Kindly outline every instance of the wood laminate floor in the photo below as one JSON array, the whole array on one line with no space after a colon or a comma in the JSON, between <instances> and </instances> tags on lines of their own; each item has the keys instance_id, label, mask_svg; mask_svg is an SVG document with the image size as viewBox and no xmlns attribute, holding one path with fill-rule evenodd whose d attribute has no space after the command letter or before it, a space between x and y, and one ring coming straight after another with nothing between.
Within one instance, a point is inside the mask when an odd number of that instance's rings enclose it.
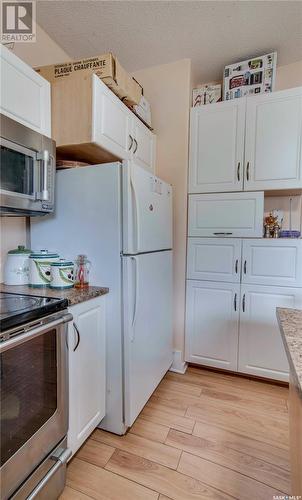
<instances>
[{"instance_id":1,"label":"wood laminate floor","mask_svg":"<svg viewBox=\"0 0 302 500\"><path fill-rule=\"evenodd\" d=\"M97 429L73 458L67 469L67 485L59 500L87 500L91 498L101 500L182 500L207 499L273 500L274 496L290 494L288 439L288 388L263 382L197 368L189 367L184 376L169 372L155 391L133 426L125 436L121 437Z\"/></svg>"}]
</instances>

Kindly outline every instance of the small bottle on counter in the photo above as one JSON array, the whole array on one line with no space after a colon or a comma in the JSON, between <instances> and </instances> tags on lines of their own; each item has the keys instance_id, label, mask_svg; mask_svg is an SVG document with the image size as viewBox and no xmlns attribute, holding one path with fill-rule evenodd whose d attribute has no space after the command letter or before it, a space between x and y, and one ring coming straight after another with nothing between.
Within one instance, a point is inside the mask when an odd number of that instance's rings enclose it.
<instances>
[{"instance_id":1,"label":"small bottle on counter","mask_svg":"<svg viewBox=\"0 0 302 500\"><path fill-rule=\"evenodd\" d=\"M75 261L75 279L74 284L75 288L87 288L89 285L89 274L91 266L91 262L88 259L86 255L82 254L78 255Z\"/></svg>"}]
</instances>

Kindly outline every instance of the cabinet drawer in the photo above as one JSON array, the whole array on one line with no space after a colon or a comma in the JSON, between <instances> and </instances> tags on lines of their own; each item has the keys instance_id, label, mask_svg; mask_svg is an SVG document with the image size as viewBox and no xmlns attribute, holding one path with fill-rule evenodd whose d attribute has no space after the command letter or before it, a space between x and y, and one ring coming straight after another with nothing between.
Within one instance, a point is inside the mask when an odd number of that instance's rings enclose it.
<instances>
[{"instance_id":1,"label":"cabinet drawer","mask_svg":"<svg viewBox=\"0 0 302 500\"><path fill-rule=\"evenodd\" d=\"M212 238L188 238L187 270L187 278L192 279L213 281L236 282L240 282L241 252L241 239L224 238L220 239Z\"/></svg>"},{"instance_id":2,"label":"cabinet drawer","mask_svg":"<svg viewBox=\"0 0 302 500\"><path fill-rule=\"evenodd\" d=\"M246 237L261 237L263 230L263 215L264 197L263 192L253 192L249 193L237 193L189 195L189 223L188 236L215 236Z\"/></svg>"},{"instance_id":3,"label":"cabinet drawer","mask_svg":"<svg viewBox=\"0 0 302 500\"><path fill-rule=\"evenodd\" d=\"M261 240L251 240L243 242L242 261L242 281L243 283L298 287L302 286L302 240L282 239L265 239Z\"/></svg>"}]
</instances>

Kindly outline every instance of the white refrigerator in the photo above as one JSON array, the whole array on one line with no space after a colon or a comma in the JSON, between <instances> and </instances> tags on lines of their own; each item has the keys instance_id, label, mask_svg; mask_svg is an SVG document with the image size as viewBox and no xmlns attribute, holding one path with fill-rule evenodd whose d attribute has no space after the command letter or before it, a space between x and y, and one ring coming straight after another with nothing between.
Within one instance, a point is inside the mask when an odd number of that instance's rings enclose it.
<instances>
[{"instance_id":1,"label":"white refrigerator","mask_svg":"<svg viewBox=\"0 0 302 500\"><path fill-rule=\"evenodd\" d=\"M85 253L92 262L90 285L108 286L110 290L106 298L106 352L107 374L106 416L100 424L101 428L122 435L133 423L160 381L172 363L172 187L132 162L112 163L58 171L56 178L56 202L54 214L31 219L31 245L33 249L47 248L58 251L61 256L72 260L80 253ZM91 384L98 384L97 379Z\"/></svg>"}]
</instances>

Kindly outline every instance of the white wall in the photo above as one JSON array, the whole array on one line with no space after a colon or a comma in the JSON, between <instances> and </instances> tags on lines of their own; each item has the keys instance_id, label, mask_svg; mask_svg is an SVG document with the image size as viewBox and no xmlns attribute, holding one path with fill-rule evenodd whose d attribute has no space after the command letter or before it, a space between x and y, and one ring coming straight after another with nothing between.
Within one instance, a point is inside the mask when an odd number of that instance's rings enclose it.
<instances>
[{"instance_id":1,"label":"white wall","mask_svg":"<svg viewBox=\"0 0 302 500\"><path fill-rule=\"evenodd\" d=\"M145 97L150 101L152 110L152 121L157 137L157 149L156 172L159 177L173 185L173 219L174 279L173 305L174 309L174 348L183 352L184 340L184 314L185 292L186 244L187 202L188 141L189 135L189 113L191 94L191 62L188 58L168 64L156 66L135 72L134 77L143 85Z\"/></svg>"}]
</instances>

